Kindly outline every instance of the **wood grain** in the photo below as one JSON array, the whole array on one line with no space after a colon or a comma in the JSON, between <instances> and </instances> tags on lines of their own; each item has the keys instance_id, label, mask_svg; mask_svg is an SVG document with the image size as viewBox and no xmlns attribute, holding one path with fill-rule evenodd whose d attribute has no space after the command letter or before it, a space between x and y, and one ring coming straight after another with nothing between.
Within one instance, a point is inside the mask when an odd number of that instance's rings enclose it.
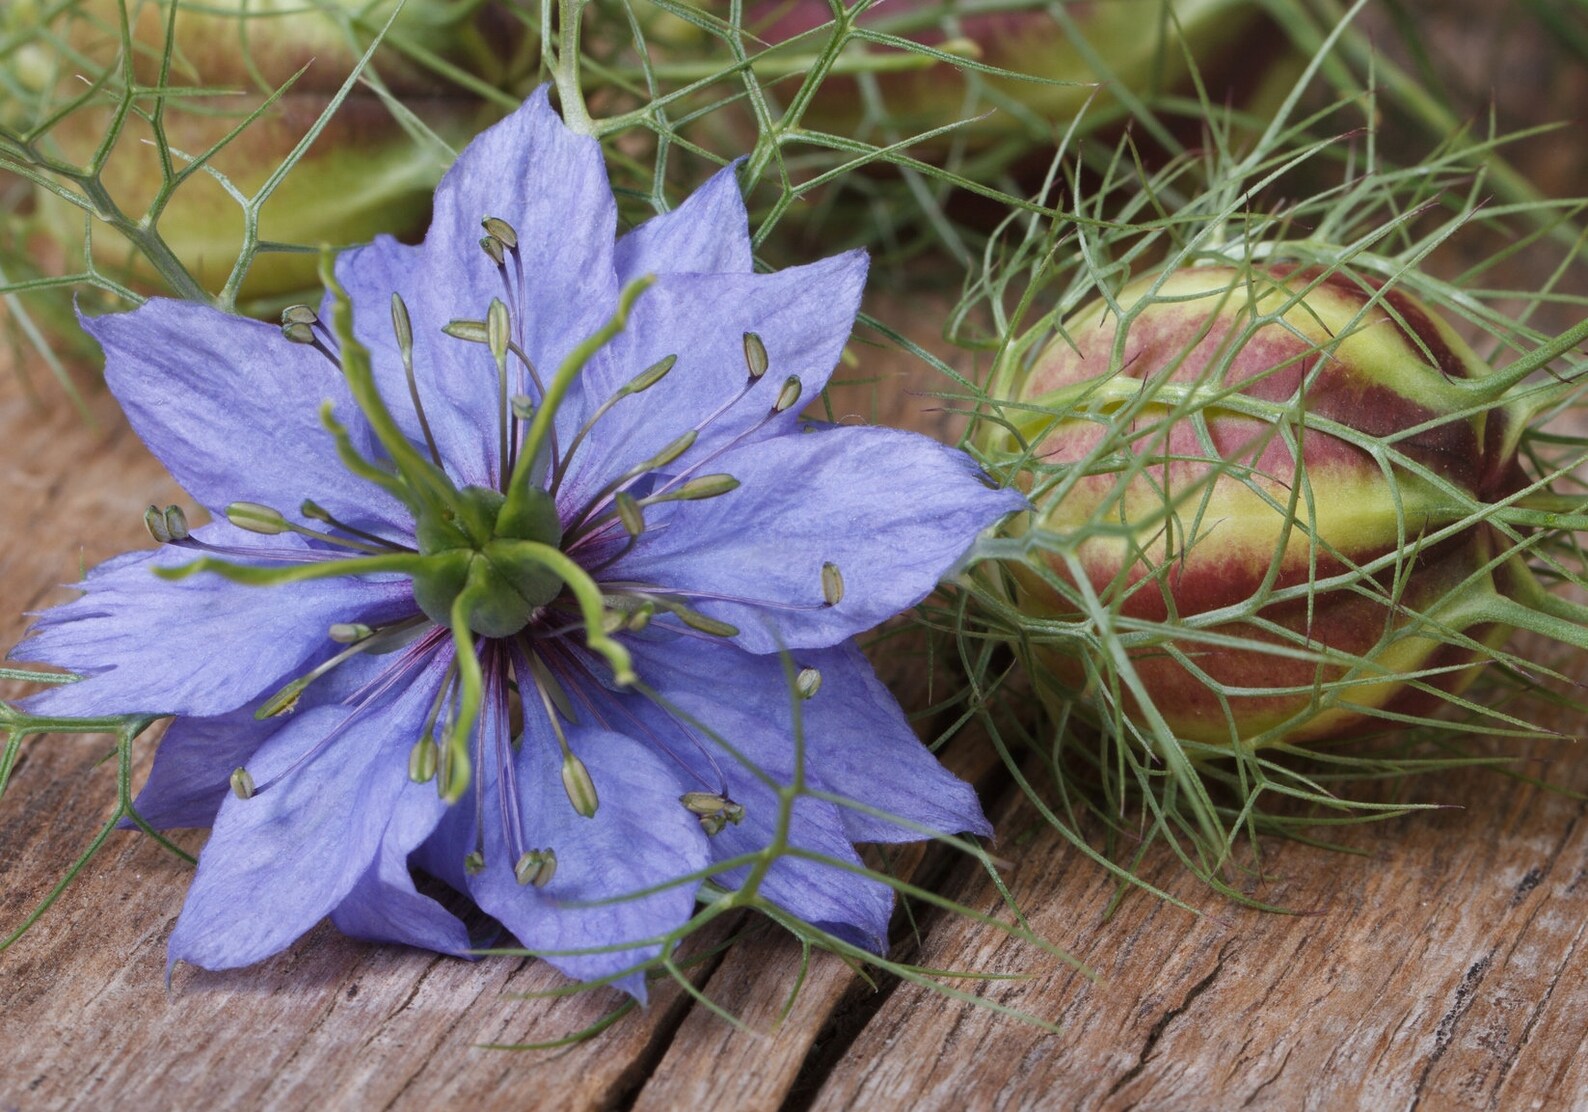
<instances>
[{"instance_id":1,"label":"wood grain","mask_svg":"<svg viewBox=\"0 0 1588 1112\"><path fill-rule=\"evenodd\" d=\"M189 868L140 835L119 832L35 929L0 959L0 1109L26 1112L111 1105L251 1109L494 1107L689 1109L1216 1109L1233 1108L1562 1109L1588 1107L1588 807L1577 798L1478 770L1415 781L1408 794L1449 808L1338 834L1357 856L1266 841L1252 892L1301 914L1253 912L1215 898L1161 851L1146 858L1148 877L1202 910L1196 915L1138 893L1106 915L1116 890L1100 869L1054 835L1001 776L987 750L961 745L948 758L984 786L1010 888L1036 930L1096 970L1096 981L1040 950L950 915L921 913L918 935L901 928L897 955L924 965L1020 977L961 985L1063 1028L1058 1036L906 983L866 981L833 957L815 955L785 1015L804 958L785 935L741 920L696 940L695 984L744 1023L730 1026L673 984L592 1040L559 1052L507 1052L482 1045L555 1039L601 1020L623 1001L612 991L530 999L563 983L540 964L508 958L470 963L349 941L323 925L285 953L252 969L216 974L182 968L164 985L164 944L181 905ZM7 492L0 538L0 642L15 643L26 611L64 600L82 567L143 543L142 506L182 496L121 423L109 399L88 390L98 426L89 429L42 385L48 405L33 406L0 366L0 490ZM0 931L8 930L40 899L112 808L115 781L106 738L56 737L33 740L0 809ZM1548 46L1502 11L1463 0L1429 40L1447 58L1492 52L1514 89L1500 107L1532 121L1551 103L1580 109L1583 68L1526 64ZM915 392L904 361L867 352L866 378L837 399L838 415L950 432L953 418ZM1527 744L1523 773L1588 793L1579 718L1553 720L1567 740ZM1003 906L979 871L933 852L905 860L952 897L996 915ZM1538 139L1525 149L1530 171L1552 191L1581 192L1583 144ZM929 346L947 302L914 297L873 307ZM878 664L907 703L926 703L915 658L889 655ZM1458 91L1483 101L1486 89L1465 80Z\"/></svg>"}]
</instances>

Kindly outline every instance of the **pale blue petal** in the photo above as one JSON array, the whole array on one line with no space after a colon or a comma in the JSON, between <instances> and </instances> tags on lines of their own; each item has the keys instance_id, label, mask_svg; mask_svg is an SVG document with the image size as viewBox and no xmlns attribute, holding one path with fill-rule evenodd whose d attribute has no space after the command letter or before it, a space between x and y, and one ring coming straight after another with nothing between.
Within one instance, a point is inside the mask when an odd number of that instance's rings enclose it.
<instances>
[{"instance_id":1,"label":"pale blue petal","mask_svg":"<svg viewBox=\"0 0 1588 1112\"><path fill-rule=\"evenodd\" d=\"M133 803L137 813L156 829L211 827L223 800L230 794L230 776L235 768L246 765L255 752L283 725L282 720L257 721L251 707L230 714L203 718L179 718L170 724L158 745L148 779Z\"/></svg>"},{"instance_id":2,"label":"pale blue petal","mask_svg":"<svg viewBox=\"0 0 1588 1112\"><path fill-rule=\"evenodd\" d=\"M364 621L375 626L416 612L407 580L329 579L272 587L242 586L211 573L172 582L156 576L151 569L189 564L197 554L171 545L157 550L126 555L93 569L83 583L84 597L40 614L31 635L11 652L15 658L50 664L86 675L83 681L50 688L23 703L32 714L87 716L139 713L214 716L233 711L301 673L309 659L328 645L327 629L331 623ZM194 535L211 544L302 550L308 547L294 536L260 537L219 522L197 529Z\"/></svg>"},{"instance_id":3,"label":"pale blue petal","mask_svg":"<svg viewBox=\"0 0 1588 1112\"><path fill-rule=\"evenodd\" d=\"M713 273L751 274L753 266L747 214L737 176L740 159L715 174L673 211L651 218L618 240L615 252L615 266L619 280L624 283L648 274Z\"/></svg>"},{"instance_id":4,"label":"pale blue petal","mask_svg":"<svg viewBox=\"0 0 1588 1112\"><path fill-rule=\"evenodd\" d=\"M846 839L853 842L901 842L918 840L932 833L989 835L992 831L971 786L945 769L915 735L897 701L877 677L869 661L851 641L829 649L801 650L785 659L781 654L751 655L728 644L677 640L631 643L640 678L765 770L785 778L792 773L795 736L790 669L814 668L821 676L816 696L798 701L808 784L897 818L899 823L845 806L837 810ZM721 767L735 762L724 754L717 757Z\"/></svg>"},{"instance_id":5,"label":"pale blue petal","mask_svg":"<svg viewBox=\"0 0 1588 1112\"><path fill-rule=\"evenodd\" d=\"M413 320L417 387L447 468L461 482L486 484L497 478L497 370L484 346L443 337L439 329L451 319L483 320L494 297L507 304L521 345L547 381L568 353L612 315L618 287L613 268L615 209L598 143L565 128L550 105L543 87L516 112L473 139L438 187L432 223L422 247L405 247L384 236L366 248L343 253L336 272L356 304L356 332L371 351L383 395L412 437L419 436L392 331L388 306L393 292L402 294ZM498 269L479 247L483 217L504 218L517 232L525 286L519 288L514 266L507 266L515 287L509 292ZM536 394L514 363L511 392Z\"/></svg>"},{"instance_id":6,"label":"pale blue petal","mask_svg":"<svg viewBox=\"0 0 1588 1112\"><path fill-rule=\"evenodd\" d=\"M184 961L213 970L248 965L281 951L339 905L375 861L408 780L406 753L420 731L441 676L440 662L433 662L424 673L383 704L351 717L347 708L318 708L302 713L264 745L247 767L260 789L251 799L228 798L222 805L169 944L168 962Z\"/></svg>"},{"instance_id":7,"label":"pale blue petal","mask_svg":"<svg viewBox=\"0 0 1588 1112\"><path fill-rule=\"evenodd\" d=\"M592 819L576 814L561 784L559 751L542 719L538 730L532 715L516 764L527 849L555 849L559 863L553 880L544 889L518 884L495 803L496 773L489 773L484 793L485 868L466 882L480 908L498 919L526 948L542 952L546 961L573 978L588 980L611 976L657 954L658 945L624 946L670 932L686 922L694 906L698 879L642 897L594 906L573 905L628 895L698 871L707 864L706 840L696 820L679 802L681 789L672 769L644 747L626 736L592 728L573 728L569 739L594 780L602 802ZM644 976L636 973L615 981L616 986L644 1000ZM621 946L612 952L588 954L550 952Z\"/></svg>"},{"instance_id":8,"label":"pale blue petal","mask_svg":"<svg viewBox=\"0 0 1588 1112\"><path fill-rule=\"evenodd\" d=\"M876 427L832 427L775 438L727 451L708 468L738 478L741 487L717 498L657 505L647 511L647 529L632 552L602 574L611 581L640 581L694 596L692 607L739 628L738 643L756 653L834 645L923 600L979 533L1026 503L1016 491L988 489L970 457L917 434ZM838 605L824 606L822 568L832 562L842 574L845 589Z\"/></svg>"},{"instance_id":9,"label":"pale blue petal","mask_svg":"<svg viewBox=\"0 0 1588 1112\"><path fill-rule=\"evenodd\" d=\"M766 275L674 275L661 277L636 303L628 326L588 366L583 377L587 411L655 363L671 355L678 359L666 378L643 393L620 401L597 423L569 469L571 480L559 495L559 505L574 510L613 476L643 461L686 432L698 429L698 440L676 467L706 458L736 439L754 440L795 429L800 405L774 415L773 408L788 376L800 377L805 400L815 399L835 368L858 307L868 261L862 252L850 253ZM755 331L767 349L770 370L749 390L743 335Z\"/></svg>"},{"instance_id":10,"label":"pale blue petal","mask_svg":"<svg viewBox=\"0 0 1588 1112\"><path fill-rule=\"evenodd\" d=\"M317 349L285 341L279 328L184 302L152 299L136 310L81 321L106 351L106 382L119 401L133 429L184 489L209 510L219 511L235 500L267 504L294 518L303 499L312 499L349 523L396 525L407 521L407 511L381 490L352 476L340 465L333 440L320 421L321 402L328 400L367 455L370 443L365 422L352 402L340 373Z\"/></svg>"},{"instance_id":11,"label":"pale blue petal","mask_svg":"<svg viewBox=\"0 0 1588 1112\"><path fill-rule=\"evenodd\" d=\"M432 272L473 264L473 258L433 261L425 248L404 245L383 234L368 245L342 252L336 259L336 275L354 301L354 334L370 352L377 388L401 430L428 456L422 430L395 338L389 305L394 292L402 297L410 316L416 389L446 470L458 485L489 485L495 481L497 419L494 401L498 388L498 372L485 346L445 337L440 329L452 319L483 319L486 307L451 297ZM330 314L332 303L328 296L320 312Z\"/></svg>"},{"instance_id":12,"label":"pale blue petal","mask_svg":"<svg viewBox=\"0 0 1588 1112\"><path fill-rule=\"evenodd\" d=\"M418 784L410 782L404 784L374 862L330 915L334 924L343 934L372 941L399 943L463 957L469 957L470 939L465 925L434 899L417 892L408 866L409 854L433 832L447 809L433 783Z\"/></svg>"}]
</instances>

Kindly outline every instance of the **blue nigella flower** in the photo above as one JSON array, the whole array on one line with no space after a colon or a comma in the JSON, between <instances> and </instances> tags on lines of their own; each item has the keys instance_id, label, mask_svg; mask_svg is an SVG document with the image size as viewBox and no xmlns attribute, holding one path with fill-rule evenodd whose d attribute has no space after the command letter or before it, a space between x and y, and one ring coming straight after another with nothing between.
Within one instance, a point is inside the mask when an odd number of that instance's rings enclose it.
<instances>
[{"instance_id":1,"label":"blue nigella flower","mask_svg":"<svg viewBox=\"0 0 1588 1112\"><path fill-rule=\"evenodd\" d=\"M157 827L211 826L168 956L212 969L243 966L282 950L327 914L344 933L464 955L472 944L461 920L414 886L413 868L443 880L572 977L596 979L629 971L689 917L710 866L763 849L774 834L777 784L795 776L797 696L808 784L934 831L988 833L973 791L935 763L850 638L924 597L984 528L1024 503L1017 493L988 489L968 457L920 436L880 428L811 426L797 410L827 382L856 314L867 261L857 252L772 274L754 273L745 211L731 170L720 173L681 206L614 241L615 209L597 142L565 130L542 93L469 146L437 191L432 229L420 248L385 239L340 255L322 310L289 309L281 329L168 300L84 323L107 352L107 380L137 432L216 522L190 532L176 508L147 517L161 549L122 555L89 573L82 598L41 615L25 654L86 677L29 701L41 715L174 714L136 807ZM913 840L918 830L805 796L794 806L789 842L809 856L782 856L759 883L761 896L864 947L882 948L892 901L888 886L815 857L859 865L853 842ZM743 866L713 875L728 889L744 882ZM618 983L642 995L643 977L629 972Z\"/></svg>"}]
</instances>

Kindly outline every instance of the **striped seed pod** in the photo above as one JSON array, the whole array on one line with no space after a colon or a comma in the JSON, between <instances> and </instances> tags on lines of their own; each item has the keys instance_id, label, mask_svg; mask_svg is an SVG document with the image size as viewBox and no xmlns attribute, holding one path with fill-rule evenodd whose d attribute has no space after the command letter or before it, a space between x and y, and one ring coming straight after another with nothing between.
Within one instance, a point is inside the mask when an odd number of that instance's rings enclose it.
<instances>
[{"instance_id":1,"label":"striped seed pod","mask_svg":"<svg viewBox=\"0 0 1588 1112\"><path fill-rule=\"evenodd\" d=\"M1019 605L1060 632L1035 644L1032 663L1054 699L1086 698L1096 714L1118 713L1142 733L1219 746L1329 740L1419 720L1470 684L1491 649L1505 639L1520 562L1516 531L1498 526L1493 511L1528 485L1517 451L1530 413L1450 327L1409 294L1349 271L1276 266L1187 268L1142 279L1070 318L1060 336L1003 386L1012 428L1001 447L1019 460L1037 509L1023 527L1033 555L1013 568Z\"/></svg>"}]
</instances>

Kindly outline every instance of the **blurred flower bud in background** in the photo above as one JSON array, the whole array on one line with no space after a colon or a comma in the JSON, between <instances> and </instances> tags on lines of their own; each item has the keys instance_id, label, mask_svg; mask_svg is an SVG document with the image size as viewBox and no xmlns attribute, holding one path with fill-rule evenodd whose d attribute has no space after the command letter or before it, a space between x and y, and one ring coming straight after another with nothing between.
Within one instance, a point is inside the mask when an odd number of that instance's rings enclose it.
<instances>
[{"instance_id":1,"label":"blurred flower bud in background","mask_svg":"<svg viewBox=\"0 0 1588 1112\"><path fill-rule=\"evenodd\" d=\"M33 0L7 5L5 33L25 43L5 62L12 83L28 94L7 107L3 126L27 137L47 176L93 196L97 189L134 222L155 215L159 234L201 289L214 295L226 284L245 242L244 209L227 185L249 198L280 169L329 104L398 6L391 0L220 0L172 9L169 0L127 0L134 96L127 98L120 2L91 0L43 8ZM415 236L428 218L430 193L456 148L518 101L534 75L535 43L518 18L499 3L409 0L397 14L381 47L315 141L259 209L259 250L237 294L243 306L263 312L315 284L316 254L272 250L270 246L361 242L380 232ZM42 187L34 190L32 253L52 255L51 270L83 267L85 208ZM179 293L139 248L96 219L90 229L95 270L142 293ZM161 187L258 111L260 115L164 198ZM85 170L82 176L48 172L59 166ZM117 116L130 99L131 108L117 134ZM95 174L100 149L113 134L114 139ZM167 96L157 98L165 65Z\"/></svg>"},{"instance_id":2,"label":"blurred flower bud in background","mask_svg":"<svg viewBox=\"0 0 1588 1112\"><path fill-rule=\"evenodd\" d=\"M850 80L826 82L803 117L805 126L842 135L863 133L869 108L903 136L924 133L963 120L971 121L939 140L939 146L960 137L972 149L1010 138L1055 138L1085 109L1089 128L1128 112L1131 102L1170 92L1189 92L1192 63L1212 86L1256 83L1266 61L1243 48L1260 29L1260 6L1252 0L1116 0L1038 4L966 4L948 0L892 0L869 7L857 20L864 30L906 39L988 66L1039 80L978 73L943 62L889 71L884 67ZM811 32L833 18L827 0L761 0L747 7L746 24L768 43L779 44ZM889 50L881 41L853 44L857 52Z\"/></svg>"}]
</instances>

